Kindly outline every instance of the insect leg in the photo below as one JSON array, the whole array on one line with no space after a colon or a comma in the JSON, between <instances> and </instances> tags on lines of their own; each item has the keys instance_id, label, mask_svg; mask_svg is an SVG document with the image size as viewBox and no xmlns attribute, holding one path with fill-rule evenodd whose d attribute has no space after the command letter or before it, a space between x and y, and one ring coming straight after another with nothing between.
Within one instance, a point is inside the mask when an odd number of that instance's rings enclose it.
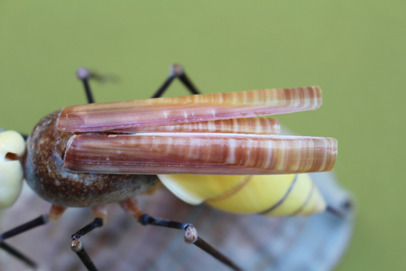
<instances>
[{"instance_id":1,"label":"insect leg","mask_svg":"<svg viewBox=\"0 0 406 271\"><path fill-rule=\"evenodd\" d=\"M86 68L83 67L78 69L76 74L77 74L78 79L82 81L85 91L87 99L89 104L95 102L93 97L91 89L90 90L89 80L93 74Z\"/></svg>"},{"instance_id":2,"label":"insect leg","mask_svg":"<svg viewBox=\"0 0 406 271\"><path fill-rule=\"evenodd\" d=\"M40 226L47 224L49 221L53 221L59 219L59 218L66 209L67 208L55 205L52 205L50 212L48 214L44 214L32 220L14 228L0 235L0 242L1 242L7 239Z\"/></svg>"},{"instance_id":3,"label":"insect leg","mask_svg":"<svg viewBox=\"0 0 406 271\"><path fill-rule=\"evenodd\" d=\"M102 227L107 215L106 209L103 205L98 207L94 207L93 210L96 216L94 220L90 223L72 235L71 249L76 253L82 262L89 271L97 271L96 267L87 253L82 242L81 243L80 238L97 228Z\"/></svg>"},{"instance_id":4,"label":"insect leg","mask_svg":"<svg viewBox=\"0 0 406 271\"><path fill-rule=\"evenodd\" d=\"M345 213L339 209L334 207L330 205L327 205L326 210L328 212L336 216L341 218L345 218L347 217Z\"/></svg>"},{"instance_id":5,"label":"insect leg","mask_svg":"<svg viewBox=\"0 0 406 271\"><path fill-rule=\"evenodd\" d=\"M176 66L177 66L181 68L181 72L179 76L178 77L179 79L192 94L200 94L200 93L191 81L184 71L184 70L183 66L177 65L173 65Z\"/></svg>"},{"instance_id":6,"label":"insect leg","mask_svg":"<svg viewBox=\"0 0 406 271\"><path fill-rule=\"evenodd\" d=\"M158 98L162 96L163 94L167 89L175 78L178 78L192 94L200 94L200 93L188 77L184 71L184 70L183 66L176 64L175 64L170 67L170 72L168 78L156 92L152 97L153 98Z\"/></svg>"},{"instance_id":7,"label":"insect leg","mask_svg":"<svg viewBox=\"0 0 406 271\"><path fill-rule=\"evenodd\" d=\"M50 221L57 220L67 208L54 205L53 204L50 211L48 214L44 214L32 220L14 228L0 235L0 248L1 248L19 259L24 262L31 267L36 268L36 264L31 260L15 249L3 241L7 239L25 232L35 228L39 226L47 224Z\"/></svg>"},{"instance_id":8,"label":"insect leg","mask_svg":"<svg viewBox=\"0 0 406 271\"><path fill-rule=\"evenodd\" d=\"M138 206L136 199L134 198L120 202L120 206L128 213L133 217L141 224L145 226L147 225L151 225L183 230L185 230L184 239L187 244L193 244L200 248L218 260L231 268L231 269L239 271L242 269L224 255L207 243L199 236L195 227L191 224L187 223L183 223L165 219L157 218L142 213Z\"/></svg>"},{"instance_id":9,"label":"insect leg","mask_svg":"<svg viewBox=\"0 0 406 271\"><path fill-rule=\"evenodd\" d=\"M16 227L0 235L0 242L1 242L7 239L20 234L27 231L42 225L44 225L48 223L48 215L45 214L38 217L26 223Z\"/></svg>"},{"instance_id":10,"label":"insect leg","mask_svg":"<svg viewBox=\"0 0 406 271\"><path fill-rule=\"evenodd\" d=\"M1 248L7 252L23 262L29 266L34 269L38 268L37 267L36 263L11 246L4 242L0 242L0 248Z\"/></svg>"},{"instance_id":11,"label":"insect leg","mask_svg":"<svg viewBox=\"0 0 406 271\"><path fill-rule=\"evenodd\" d=\"M94 97L90 87L89 81L90 79L101 82L112 81L110 82L118 81L117 77L111 74L99 74L88 69L84 67L80 67L76 72L77 78L81 81L82 81L87 99L89 104L91 103L95 103Z\"/></svg>"}]
</instances>

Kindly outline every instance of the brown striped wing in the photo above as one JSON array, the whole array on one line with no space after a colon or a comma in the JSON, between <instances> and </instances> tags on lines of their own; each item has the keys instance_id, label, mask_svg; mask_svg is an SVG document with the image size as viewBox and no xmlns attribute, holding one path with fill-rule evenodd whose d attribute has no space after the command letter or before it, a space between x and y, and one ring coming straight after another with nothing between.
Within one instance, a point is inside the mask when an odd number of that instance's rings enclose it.
<instances>
[{"instance_id":1,"label":"brown striped wing","mask_svg":"<svg viewBox=\"0 0 406 271\"><path fill-rule=\"evenodd\" d=\"M66 107L61 112L57 125L58 131L76 132L112 131L139 127L169 125L175 124L241 118L246 118L311 110L315 110L322 105L321 91L320 87L303 87L305 88L281 89L267 89L228 93L221 93L197 95L171 98L164 98L118 102L113 103L91 104Z\"/></svg>"},{"instance_id":2,"label":"brown striped wing","mask_svg":"<svg viewBox=\"0 0 406 271\"><path fill-rule=\"evenodd\" d=\"M160 132L181 132L202 133L206 132L215 133L230 133L253 134L279 134L280 130L280 122L275 118L257 117L255 118L243 118L223 120L197 122L168 125L131 128L113 130L110 132L123 133L137 133Z\"/></svg>"},{"instance_id":3,"label":"brown striped wing","mask_svg":"<svg viewBox=\"0 0 406 271\"><path fill-rule=\"evenodd\" d=\"M234 175L257 174L272 174L310 172L328 171L332 169L336 160L337 152L337 140L330 138L260 135L220 134L216 133L147 133L143 134L121 135L76 135L72 137L68 144L65 155L63 167L69 170L80 172L116 174L219 174Z\"/></svg>"}]
</instances>

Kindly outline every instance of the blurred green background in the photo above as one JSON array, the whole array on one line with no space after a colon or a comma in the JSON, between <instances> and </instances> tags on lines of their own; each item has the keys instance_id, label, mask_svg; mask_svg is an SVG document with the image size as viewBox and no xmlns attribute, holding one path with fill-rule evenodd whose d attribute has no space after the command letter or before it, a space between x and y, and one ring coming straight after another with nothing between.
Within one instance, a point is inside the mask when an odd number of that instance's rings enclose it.
<instances>
[{"instance_id":1,"label":"blurred green background","mask_svg":"<svg viewBox=\"0 0 406 271\"><path fill-rule=\"evenodd\" d=\"M280 116L281 124L302 135L336 137L339 142L339 155L335 171L341 183L356 196L358 207L357 225L351 246L337 270L406 270L405 165L404 154L406 150L405 112L406 84L406 1L171 1L2 1L0 6L0 126L28 133L40 118L52 111L67 105L86 103L82 87L75 77L75 70L82 65L97 71L118 76L118 82L105 84L93 83L96 101L101 102L148 98L167 77L169 64L180 63L184 65L188 74L203 93L240 91L253 89L291 87L317 85L322 86L324 105L316 111ZM177 82L166 96L177 96L188 94Z\"/></svg>"}]
</instances>

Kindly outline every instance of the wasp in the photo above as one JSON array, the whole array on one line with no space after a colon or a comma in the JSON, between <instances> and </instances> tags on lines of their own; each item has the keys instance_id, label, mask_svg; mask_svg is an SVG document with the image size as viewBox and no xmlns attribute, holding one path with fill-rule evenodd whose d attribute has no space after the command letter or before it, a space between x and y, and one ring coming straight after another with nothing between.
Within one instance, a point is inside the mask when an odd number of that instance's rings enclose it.
<instances>
[{"instance_id":1,"label":"wasp","mask_svg":"<svg viewBox=\"0 0 406 271\"><path fill-rule=\"evenodd\" d=\"M28 184L39 196L52 204L48 213L0 235L1 247L32 267L36 264L3 241L28 230L58 219L68 207L91 207L96 219L72 235L71 247L88 270L97 270L80 239L86 234L103 225L107 217L106 205L117 203L130 215L143 225L152 225L184 230L185 243L194 244L234 270L242 270L238 265L204 241L192 224L153 217L145 213L139 208L135 196L153 190L158 185L162 184L183 201L192 204L206 203L223 211L245 214L253 213L272 216L309 215L327 210L337 213L334 209L326 205L316 186L307 173L329 171L333 169L337 156L337 142L334 138L277 135L280 129L279 120L263 116L317 109L322 103L320 87L311 87L284 89L267 89L228 93L200 94L180 65L174 65L169 77L151 99L98 104L94 102L88 81L92 75L87 69L78 69L78 77L83 81L89 104L66 107L41 119L27 138L14 131L7 131L0 134L0 187L0 208L7 208L17 200L24 177ZM194 95L174 98L159 98L175 78L179 78Z\"/></svg>"}]
</instances>

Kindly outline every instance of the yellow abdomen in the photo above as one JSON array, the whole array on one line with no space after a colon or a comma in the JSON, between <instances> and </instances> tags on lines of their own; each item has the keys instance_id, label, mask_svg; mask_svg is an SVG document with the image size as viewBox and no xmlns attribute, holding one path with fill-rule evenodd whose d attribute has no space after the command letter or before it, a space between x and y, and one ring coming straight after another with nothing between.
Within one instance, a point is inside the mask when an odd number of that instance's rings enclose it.
<instances>
[{"instance_id":1,"label":"yellow abdomen","mask_svg":"<svg viewBox=\"0 0 406 271\"><path fill-rule=\"evenodd\" d=\"M307 215L324 211L326 207L326 205L320 193L308 174L287 174L283 175L157 175L166 187L179 198L190 204L199 204L204 202L218 209L228 212L246 214L256 213L264 215L276 216L297 215Z\"/></svg>"}]
</instances>

